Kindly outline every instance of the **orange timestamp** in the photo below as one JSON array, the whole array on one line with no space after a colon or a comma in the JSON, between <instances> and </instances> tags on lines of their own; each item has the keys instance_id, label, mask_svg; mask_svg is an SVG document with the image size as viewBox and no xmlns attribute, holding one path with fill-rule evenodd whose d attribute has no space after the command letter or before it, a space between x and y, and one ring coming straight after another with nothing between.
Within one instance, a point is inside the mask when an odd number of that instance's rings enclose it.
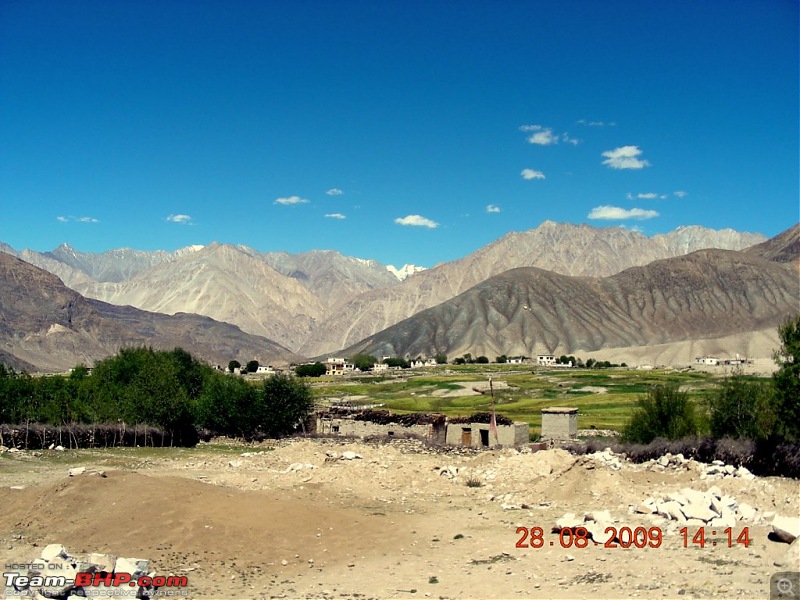
<instances>
[{"instance_id":1,"label":"orange timestamp","mask_svg":"<svg viewBox=\"0 0 800 600\"><path fill-rule=\"evenodd\" d=\"M553 547L557 545L563 548L585 548L591 545L609 548L657 548L661 546L663 541L663 533L660 527L637 527L633 528L625 526L617 528L612 526L606 527L604 533L606 537L605 541L594 539L592 534L584 527L562 528L555 539L545 540L544 530L540 527L517 527L516 534L521 535L516 544L516 548L530 548L537 549L548 546Z\"/></svg>"},{"instance_id":2,"label":"orange timestamp","mask_svg":"<svg viewBox=\"0 0 800 600\"><path fill-rule=\"evenodd\" d=\"M696 546L704 549L708 545L715 548L718 544L718 541L713 539L707 539L706 529L708 529L711 536L716 536L718 532L709 528L701 527L692 535L686 526L679 531L683 538L683 547ZM726 535L726 539L723 542L727 541L727 547L730 548L736 545L742 545L746 548L750 546L749 527L744 527L740 533L734 537L735 534L733 528L729 527L719 532Z\"/></svg>"}]
</instances>

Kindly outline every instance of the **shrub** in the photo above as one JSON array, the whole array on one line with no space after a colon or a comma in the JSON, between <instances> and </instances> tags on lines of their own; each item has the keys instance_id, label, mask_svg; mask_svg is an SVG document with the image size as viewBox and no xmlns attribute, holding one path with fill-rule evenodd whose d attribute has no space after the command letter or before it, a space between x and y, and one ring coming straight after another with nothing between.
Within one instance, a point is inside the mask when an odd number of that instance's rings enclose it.
<instances>
[{"instance_id":1,"label":"shrub","mask_svg":"<svg viewBox=\"0 0 800 600\"><path fill-rule=\"evenodd\" d=\"M773 405L774 394L773 388L768 382L749 379L738 373L725 379L722 383L706 400L709 413L709 422L711 434L716 438L729 437L750 439L754 440L767 438L773 433L776 421Z\"/></svg>"},{"instance_id":2,"label":"shrub","mask_svg":"<svg viewBox=\"0 0 800 600\"><path fill-rule=\"evenodd\" d=\"M672 440L696 434L698 430L698 421L694 405L686 393L679 390L678 386L670 384L654 385L646 395L639 398L630 419L624 428L622 434L622 441L646 444L659 437Z\"/></svg>"}]
</instances>

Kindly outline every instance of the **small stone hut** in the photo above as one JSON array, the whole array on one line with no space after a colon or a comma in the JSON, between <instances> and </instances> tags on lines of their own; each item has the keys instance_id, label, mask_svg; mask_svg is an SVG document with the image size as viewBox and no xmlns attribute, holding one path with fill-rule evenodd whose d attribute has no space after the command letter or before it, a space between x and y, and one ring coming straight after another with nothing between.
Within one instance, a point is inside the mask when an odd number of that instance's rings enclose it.
<instances>
[{"instance_id":1,"label":"small stone hut","mask_svg":"<svg viewBox=\"0 0 800 600\"><path fill-rule=\"evenodd\" d=\"M541 429L541 438L558 440L573 439L577 437L578 423L578 407L550 407L541 409L542 424Z\"/></svg>"}]
</instances>

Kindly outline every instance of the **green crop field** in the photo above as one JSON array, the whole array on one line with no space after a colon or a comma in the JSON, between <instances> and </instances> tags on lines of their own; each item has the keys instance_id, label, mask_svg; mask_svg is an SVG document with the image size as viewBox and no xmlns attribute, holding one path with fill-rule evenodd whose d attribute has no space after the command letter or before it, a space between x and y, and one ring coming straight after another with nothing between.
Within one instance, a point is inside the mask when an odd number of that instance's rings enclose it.
<instances>
[{"instance_id":1,"label":"green crop field","mask_svg":"<svg viewBox=\"0 0 800 600\"><path fill-rule=\"evenodd\" d=\"M579 429L591 428L621 430L638 400L652 385L670 383L680 385L696 402L701 403L705 395L716 386L718 378L711 374L701 372L665 370L640 371L624 369L578 370L533 369L528 365L471 365L397 371L387 375L349 379L338 377L321 378L313 383L314 395L321 404L346 402L355 405L377 405L399 413L416 412L434 412L452 416L460 416L489 410L493 399L487 390L484 394L473 392L472 387L488 388L489 377L493 382L496 412L515 420L529 423L533 436L540 432L542 409L555 406L570 406L579 408Z\"/></svg>"}]
</instances>

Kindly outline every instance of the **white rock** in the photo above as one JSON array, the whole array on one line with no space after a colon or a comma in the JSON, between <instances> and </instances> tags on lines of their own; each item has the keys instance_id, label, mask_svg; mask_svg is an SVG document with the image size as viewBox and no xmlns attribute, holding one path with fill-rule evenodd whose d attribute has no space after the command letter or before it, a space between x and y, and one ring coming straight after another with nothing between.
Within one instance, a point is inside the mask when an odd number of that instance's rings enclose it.
<instances>
[{"instance_id":1,"label":"white rock","mask_svg":"<svg viewBox=\"0 0 800 600\"><path fill-rule=\"evenodd\" d=\"M678 492L671 492L664 495L667 500L676 502L681 505L684 505L688 503L687 498L682 494Z\"/></svg>"},{"instance_id":2,"label":"white rock","mask_svg":"<svg viewBox=\"0 0 800 600\"><path fill-rule=\"evenodd\" d=\"M48 544L42 551L40 555L41 559L47 562L57 559L67 559L69 556L64 546L60 544Z\"/></svg>"},{"instance_id":3,"label":"white rock","mask_svg":"<svg viewBox=\"0 0 800 600\"><path fill-rule=\"evenodd\" d=\"M76 467L74 468L70 468L68 472L68 477L73 477L78 476L82 474L86 471L86 467Z\"/></svg>"},{"instance_id":4,"label":"white rock","mask_svg":"<svg viewBox=\"0 0 800 600\"><path fill-rule=\"evenodd\" d=\"M800 537L797 537L790 545L782 557L777 561L775 561L774 565L785 569L785 570L800 571Z\"/></svg>"},{"instance_id":5,"label":"white rock","mask_svg":"<svg viewBox=\"0 0 800 600\"><path fill-rule=\"evenodd\" d=\"M716 513L706 506L699 504L689 504L680 508L689 523L692 520L699 520L704 524L718 516Z\"/></svg>"},{"instance_id":6,"label":"white rock","mask_svg":"<svg viewBox=\"0 0 800 600\"><path fill-rule=\"evenodd\" d=\"M707 494L711 495L713 498L718 499L722 497L722 493L721 489L717 486L713 486L708 489Z\"/></svg>"},{"instance_id":7,"label":"white rock","mask_svg":"<svg viewBox=\"0 0 800 600\"><path fill-rule=\"evenodd\" d=\"M559 530L567 528L572 528L584 525L584 519L576 516L575 513L566 513L556 521L556 526Z\"/></svg>"},{"instance_id":8,"label":"white rock","mask_svg":"<svg viewBox=\"0 0 800 600\"><path fill-rule=\"evenodd\" d=\"M744 520L749 521L753 520L756 514L756 509L749 505L745 503L741 503L738 508L738 513L741 519Z\"/></svg>"},{"instance_id":9,"label":"white rock","mask_svg":"<svg viewBox=\"0 0 800 600\"><path fill-rule=\"evenodd\" d=\"M228 462L228 467L233 468L237 468L241 466L241 461L233 460L232 460Z\"/></svg>"},{"instance_id":10,"label":"white rock","mask_svg":"<svg viewBox=\"0 0 800 600\"><path fill-rule=\"evenodd\" d=\"M772 522L772 528L775 535L782 541L789 543L793 543L796 538L800 537L800 518L794 517L784 517L779 515L774 518Z\"/></svg>"},{"instance_id":11,"label":"white rock","mask_svg":"<svg viewBox=\"0 0 800 600\"><path fill-rule=\"evenodd\" d=\"M361 455L356 453L352 451L346 451L341 454L341 459L345 460L349 460L360 459L363 457Z\"/></svg>"}]
</instances>

